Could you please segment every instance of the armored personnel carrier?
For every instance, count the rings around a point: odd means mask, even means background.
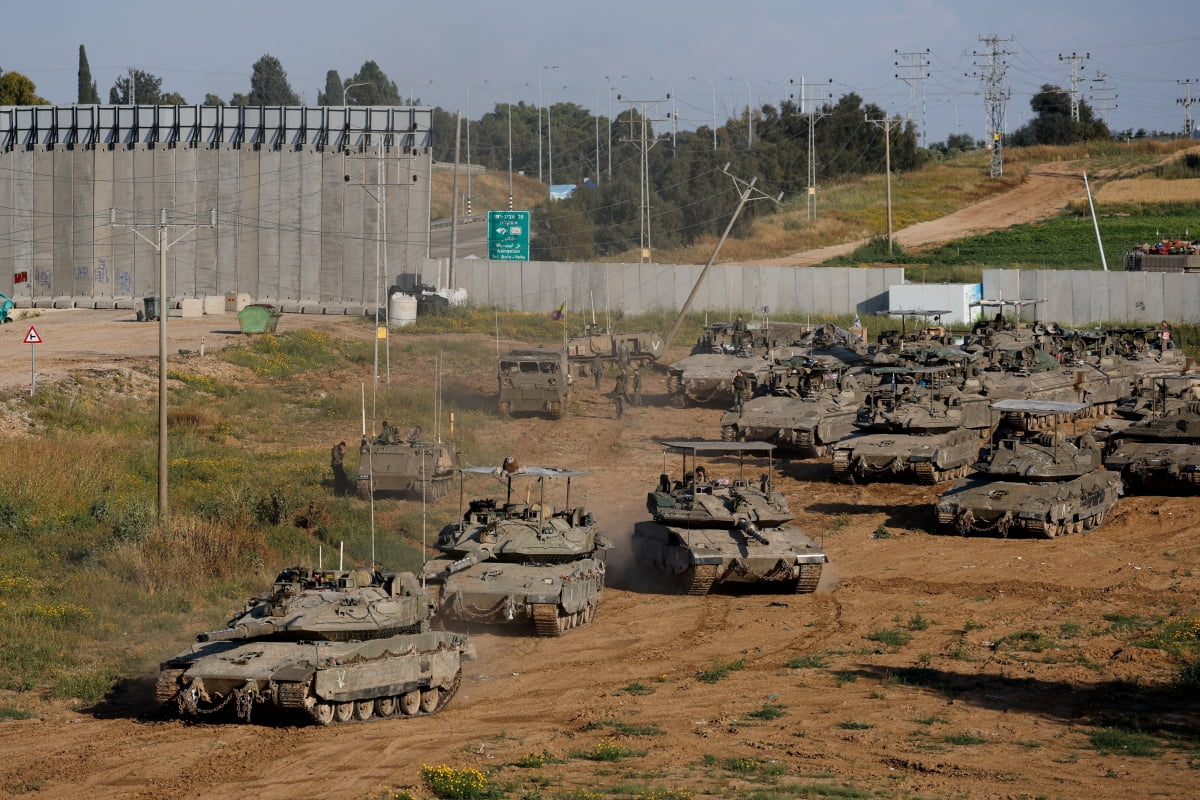
[[[739,321],[707,324],[690,355],[668,366],[667,388],[671,404],[678,408],[701,404],[731,402],[733,395],[733,379],[738,368],[751,378],[756,386],[766,381],[773,358],[786,358],[802,352],[802,348],[795,344],[808,329],[804,326],[791,323],[769,323],[765,320]]]
[[[1147,418],[1113,434],[1104,462],[1107,468],[1118,471],[1129,485],[1143,489],[1156,488],[1185,489],[1191,492],[1200,491],[1200,403],[1192,402],[1185,408],[1160,416]]]
[[[573,363],[591,364],[597,356],[605,363],[635,364],[644,365],[656,361],[663,356],[664,348],[664,341],[661,333],[650,331],[623,333],[616,333],[594,326],[587,326],[586,330],[580,335],[573,336],[568,340],[567,349],[568,360]]]
[[[434,603],[410,572],[399,574],[361,569],[345,571],[291,567],[279,573],[270,592],[251,599],[242,613],[232,618],[225,629],[199,634],[194,645],[161,664],[156,690],[157,699],[183,716],[197,718],[228,708],[247,723],[254,707],[263,706],[301,714],[321,725],[380,717],[428,715],[441,710],[455,693],[461,678],[461,661],[474,659],[474,649],[464,635],[429,630]]]
[[[681,480],[672,481],[667,471],[660,476],[659,485],[646,496],[651,520],[636,523],[632,539],[634,559],[640,566],[666,574],[682,592],[697,595],[707,594],[717,584],[760,584],[791,593],[810,593],[816,590],[827,555],[813,540],[789,523],[794,519],[784,496],[774,488],[770,458],[775,445],[762,442],[731,443],[696,441],[663,441],[667,451],[682,455]],[[766,458],[768,470],[756,478],[746,474],[746,457],[759,462]],[[718,477],[717,473],[731,467],[736,469],[736,478]],[[728,464],[727,455],[737,458],[736,464]]]
[[[450,523],[441,531],[436,546],[444,554],[425,563],[422,573],[430,589],[438,599],[439,615],[450,620],[495,624],[532,623],[538,636],[557,636],[593,621],[605,580],[604,552],[610,545],[597,526],[592,514],[581,506],[571,506],[570,480],[587,472],[539,467],[521,467],[508,459],[501,468],[475,467],[460,469],[461,474],[494,474],[507,485],[504,502],[491,498],[471,500],[460,521]],[[556,510],[544,495],[547,482],[563,479],[567,487],[564,506]],[[524,500],[513,500],[513,482],[531,480]]]
[[[1100,526],[1123,492],[1120,474],[1102,469],[1100,446],[1090,434],[1069,438],[1056,431],[1036,433],[1017,431],[1001,437],[992,447],[985,449],[975,468],[980,474],[956,481],[939,499],[935,507],[939,525],[962,534],[991,532],[1006,537],[1015,530],[1049,538]],[[1078,414],[1084,403],[1027,402],[1028,413]]]
[[[965,393],[954,384],[959,382],[950,377],[956,368],[947,366],[892,368],[905,370],[904,382],[884,383],[868,395],[868,402],[859,411],[855,425],[862,433],[845,438],[833,446],[832,456],[834,477],[840,480],[888,480],[914,474],[920,483],[931,484],[965,476],[978,457],[980,447],[992,428],[992,414],[986,398],[974,393]]]
[[[373,440],[364,439],[361,445],[356,485],[358,498],[366,499],[386,493],[404,493],[431,500],[439,499],[447,493],[458,465],[458,450],[452,443],[440,441],[421,441],[421,427],[415,425],[402,440],[390,430]]]
[[[565,350],[548,348],[513,349],[500,359],[498,367],[499,399],[499,413],[504,418],[520,412],[544,413],[555,420],[561,418],[570,399],[571,378]]]
[[[721,437],[723,441],[766,441],[805,457],[823,456],[831,445],[852,433],[858,406],[864,398],[854,368],[836,359],[824,357],[795,356],[776,362],[769,373],[765,390],[744,403],[741,411],[729,410],[723,413],[721,420]]]

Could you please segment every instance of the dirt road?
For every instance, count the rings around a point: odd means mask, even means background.
[[[653,790],[688,790],[696,798],[746,797],[773,784],[785,796],[897,797],[1087,797],[1097,800],[1194,795],[1200,726],[1196,698],[1157,691],[1178,669],[1163,651],[1134,645],[1166,621],[1197,618],[1200,548],[1196,498],[1124,498],[1110,522],[1099,530],[1052,540],[964,538],[933,533],[934,486],[833,484],[821,460],[786,461],[780,481],[802,528],[823,543],[831,559],[817,595],[725,594],[691,598],[662,592],[654,577],[631,565],[627,538],[662,467],[659,438],[719,435],[720,408],[672,409],[657,378],[647,381],[649,405],[615,420],[609,400],[580,384],[566,420],[495,420],[493,433],[526,463],[589,469],[594,473],[576,484],[616,545],[610,556],[610,579],[596,621],[559,639],[476,630],[478,660],[468,664],[461,690],[444,711],[433,717],[320,728],[181,722],[161,714],[150,700],[153,675],[139,676],[133,689],[95,714],[47,700],[38,719],[0,722],[0,794],[45,798],[376,798],[386,786],[428,797],[417,776],[423,763],[479,768],[508,789],[507,798],[647,798]],[[105,315],[89,325],[76,313],[38,323],[52,368],[149,365],[141,332],[154,328]],[[1093,741],[1117,723],[1154,736],[1152,755],[1098,750]],[[230,324],[179,325],[174,348],[224,341]],[[493,375],[456,372],[447,381],[447,397],[494,393]],[[163,633],[163,657],[183,647],[191,630]],[[87,340],[54,356],[51,343],[61,337]],[[627,751],[616,762],[594,760],[612,744]],[[342,319],[328,323],[359,336],[356,323]],[[711,683],[700,678],[717,665],[728,673]],[[411,362],[412,380],[428,374],[429,365]],[[101,341],[112,337],[123,343],[120,358]]]
[[[894,232],[895,241],[905,248],[931,247],[965,236],[981,234],[1047,218],[1060,212],[1072,200],[1085,195],[1081,175],[1070,163],[1055,162],[1038,166],[1031,171],[1026,181],[1012,190],[967,207],[946,216],[907,227]],[[866,239],[802,252],[780,258],[756,263],[774,266],[814,266],[832,258],[847,255],[867,243]]]

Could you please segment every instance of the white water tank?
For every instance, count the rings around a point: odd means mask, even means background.
[[[401,292],[395,292],[389,296],[388,317],[390,327],[402,327],[415,323],[417,315],[417,297]]]

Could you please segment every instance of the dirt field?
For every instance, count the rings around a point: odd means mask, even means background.
[[[494,433],[528,464],[583,468],[594,473],[576,483],[611,538],[610,579],[595,623],[556,639],[475,630],[479,660],[468,664],[460,693],[438,716],[327,728],[185,723],[162,716],[149,700],[153,675],[141,676],[128,699],[96,712],[79,712],[68,703],[45,704],[38,719],[0,722],[0,796],[79,798],[379,797],[386,787],[429,797],[418,777],[421,764],[480,768],[515,798],[683,798],[664,789],[686,790],[700,798],[822,796],[912,798],[1109,798],[1193,796],[1200,781],[1198,698],[1157,691],[1179,668],[1161,651],[1134,646],[1161,619],[1196,619],[1200,591],[1197,499],[1126,497],[1103,529],[1053,540],[963,538],[932,533],[934,488],[895,484],[836,485],[822,460],[783,462],[780,481],[801,527],[824,545],[831,559],[817,595],[721,594],[698,598],[667,594],[629,562],[628,536],[662,467],[660,437],[717,437],[720,408],[668,408],[660,378],[651,377],[645,406],[617,421],[608,400],[581,384],[566,420],[497,420]],[[131,312],[50,312],[32,321],[43,338],[36,358],[42,381],[152,363],[158,327],[134,322]],[[0,389],[28,391],[27,320],[4,326],[0,340]],[[234,317],[172,322],[170,352],[216,346],[239,335]],[[1116,723],[1154,737],[1150,755],[1099,751],[1091,738]],[[494,393],[491,374],[457,374],[446,383],[447,396]],[[343,319],[283,317],[281,330],[303,323],[368,336],[357,323]],[[614,746],[632,751],[614,762],[589,759]],[[737,667],[710,684],[700,674],[721,665]],[[517,767],[513,762],[543,752],[551,757],[539,766]],[[163,643],[163,657],[182,647],[187,631]]]

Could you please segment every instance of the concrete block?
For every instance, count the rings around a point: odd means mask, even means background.
[[[203,313],[206,315],[213,315],[224,314],[226,310],[225,303],[225,297],[218,295],[209,295],[202,298],[203,306]]]
[[[225,306],[225,311],[229,313],[236,313],[241,311],[251,302],[249,294],[229,292],[225,294],[224,298]]]
[[[202,317],[204,312],[203,301],[199,298],[185,298],[180,301],[180,309],[181,317],[186,318],[197,318]]]

